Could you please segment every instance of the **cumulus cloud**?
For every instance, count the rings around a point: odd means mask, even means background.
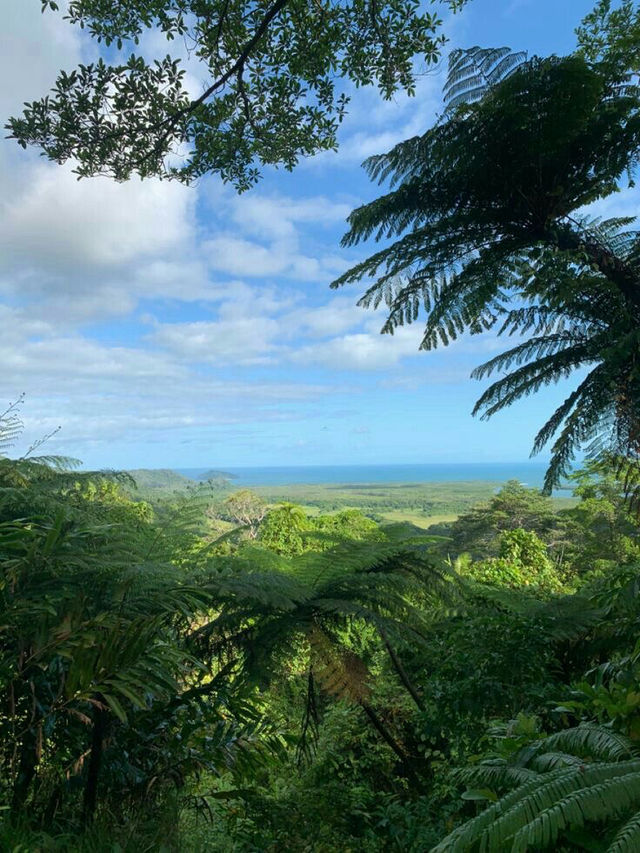
[[[317,227],[339,224],[345,221],[352,208],[352,204],[330,199],[325,196],[312,196],[295,199],[287,196],[270,193],[258,193],[245,197],[231,196],[226,192],[226,206],[230,209],[232,218],[239,228],[253,235],[278,239],[293,238],[296,233],[296,226],[305,223],[310,223]]]
[[[341,254],[338,243],[346,218],[359,199],[345,184],[269,183],[239,197],[217,179],[207,179],[194,189],[168,182],[133,180],[123,185],[101,178],[77,181],[70,165],[55,166],[5,140],[0,142],[0,295],[0,353],[5,369],[0,379],[0,399],[10,400],[23,390],[28,394],[27,418],[35,438],[61,423],[64,431],[52,441],[54,448],[81,455],[88,449],[107,460],[116,445],[134,441],[142,448],[153,443],[206,442],[214,435],[249,449],[266,424],[346,417],[343,403],[330,412],[328,402],[356,400],[362,386],[345,378],[345,372],[383,370],[388,377],[418,352],[419,328],[403,330],[393,337],[380,337],[381,313],[359,310],[352,294],[330,292],[326,286],[355,259]],[[0,72],[14,82],[0,93],[0,106],[5,116],[19,112],[22,101],[43,96],[60,70],[86,60],[95,46],[56,14],[40,15],[38,2],[10,1],[5,17],[7,50],[0,57]],[[432,107],[432,83],[420,82],[420,99],[382,103],[374,93],[357,93],[342,155],[347,164],[421,129]],[[191,92],[202,87],[195,66],[188,60]],[[291,435],[283,433],[274,446],[291,446]]]
[[[354,327],[358,327],[364,322],[371,323],[371,318],[357,305],[351,297],[334,297],[325,304],[314,307],[305,306],[287,315],[286,320],[287,327],[312,338],[321,338],[339,335]]]
[[[361,332],[337,336],[324,341],[302,346],[292,356],[292,360],[298,363],[320,365],[336,370],[380,370],[397,366],[403,358],[417,355],[420,338],[420,329],[405,327],[392,336]]]
[[[0,64],[4,73],[3,80],[11,80],[11,84],[0,87],[0,107],[3,117],[18,113],[25,101],[30,101],[40,97],[51,87],[61,68],[70,69],[83,58],[83,46],[76,31],[65,22],[60,14],[42,14],[40,3],[26,3],[21,0],[8,0],[3,9],[3,26],[5,34]],[[20,68],[20,74],[11,73]]]
[[[269,318],[248,317],[214,322],[199,322],[176,324],[164,324],[158,327],[152,337],[155,343],[162,348],[168,350],[180,358],[193,362],[204,362],[216,365],[232,364],[237,365],[267,364],[273,360],[272,355],[278,351],[277,340],[279,328],[277,321]]]
[[[193,430],[217,429],[222,426],[304,419],[319,401],[346,392],[334,383],[316,383],[233,376],[213,370],[199,370],[193,359],[184,358],[169,350],[106,345],[79,336],[39,338],[40,324],[20,325],[12,339],[2,338],[0,356],[6,369],[0,378],[0,399],[7,401],[15,398],[20,391],[27,390],[26,421],[28,425],[27,442],[62,426],[62,431],[52,442],[52,449],[83,456],[87,448],[101,448],[102,458],[109,457],[112,442],[174,441],[173,436],[189,434]],[[5,311],[0,321],[10,320]],[[353,397],[355,388],[346,390]]]
[[[176,184],[157,181],[135,181],[119,184],[104,178],[76,180],[69,165],[63,167],[46,165],[32,168],[25,180],[23,192],[4,199],[0,215],[0,245],[6,258],[32,266],[55,271],[77,267],[126,265],[135,260],[174,250],[190,238],[190,211],[195,197]]]
[[[328,252],[326,242],[318,238],[318,231],[342,225],[353,206],[351,202],[335,201],[323,196],[311,196],[300,198],[258,192],[240,197],[215,184],[209,195],[210,210],[218,227],[202,246],[211,267],[219,273],[256,278],[282,277],[302,283],[319,282],[327,284],[346,267],[345,259],[334,250]],[[336,240],[333,232],[330,243],[335,246]],[[301,229],[312,225],[304,231],[304,249]],[[232,231],[229,227],[229,221],[235,225]]]

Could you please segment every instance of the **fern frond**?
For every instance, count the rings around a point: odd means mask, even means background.
[[[520,365],[527,361],[534,361],[535,365],[527,365],[528,371],[535,370],[545,356],[553,355],[559,352],[566,356],[567,361],[570,365],[584,361],[588,355],[587,341],[570,331],[563,331],[558,333],[532,337],[513,348],[496,356],[473,370],[472,379],[483,379],[495,372],[508,370],[514,365]]]
[[[522,369],[492,386],[475,407],[488,417],[520,398],[581,368],[607,363],[607,393],[602,383],[598,389],[599,420],[593,407],[581,414],[585,395],[574,397],[574,405],[557,411],[539,434],[536,449],[562,428],[547,481],[547,489],[567,467],[578,447],[596,441],[629,453],[640,434],[637,331],[640,326],[640,239],[630,217],[590,222],[578,212],[588,204],[615,191],[620,175],[637,163],[637,89],[627,92],[608,78],[604,66],[587,63],[581,55],[528,59],[505,48],[486,49],[453,52],[445,92],[448,106],[444,116],[429,131],[367,161],[365,167],[372,178],[391,181],[394,190],[352,213],[344,245],[353,245],[366,238],[391,239],[391,244],[342,275],[333,286],[368,279],[363,305],[389,305],[385,333],[427,315],[421,349],[429,350],[452,341],[465,332],[479,333],[500,323],[500,333],[535,335],[527,356],[541,366],[526,365],[527,349],[503,355],[477,372],[508,368],[509,358]],[[559,356],[553,364],[543,358],[553,352]]]
[[[474,415],[481,413],[482,419],[487,419],[519,399],[537,391],[544,386],[556,383],[561,379],[568,377],[573,369],[582,362],[586,347],[581,344],[569,350],[563,350],[543,356],[519,368],[491,385],[481,396],[476,403],[473,410]],[[475,379],[485,366],[483,366],[474,373]],[[544,341],[540,346],[543,352],[545,348]]]
[[[538,778],[541,774],[534,769],[512,765],[504,761],[498,762],[486,761],[472,767],[455,769],[451,774],[451,781],[465,785],[469,788],[484,788],[493,789],[506,787],[510,788]]]
[[[627,820],[615,835],[608,849],[607,853],[635,853],[640,847],[640,811]]]
[[[546,848],[555,843],[564,829],[580,829],[589,822],[597,822],[605,818],[610,819],[621,816],[640,805],[640,765],[625,775],[606,778],[605,772],[597,775],[605,777],[602,782],[594,784],[592,777],[585,786],[570,793],[549,807],[542,809],[535,819],[528,822],[513,834],[512,853],[524,853],[528,850]],[[506,826],[511,837],[511,827],[515,821],[513,814],[503,828],[495,825],[487,835],[489,846],[496,840],[502,838]],[[562,786],[554,785],[546,797],[542,796],[538,797],[534,807],[539,808],[538,802],[548,802],[548,796],[554,797]]]
[[[513,53],[509,47],[495,48],[481,48],[476,46],[465,50],[459,49],[452,51],[449,58],[449,70],[443,93],[444,100],[449,111],[454,110],[463,103],[472,103],[481,99],[490,87],[494,86],[511,74],[526,61],[526,52]]]
[[[621,763],[602,763],[559,769],[535,778],[506,795],[475,818],[458,828],[434,848],[432,853],[467,851],[477,844],[482,851],[496,851],[504,849],[526,851],[528,844],[542,848],[555,841],[562,829],[569,825],[582,826],[587,819],[579,807],[580,802],[589,803],[597,820],[608,814],[619,815],[631,806],[640,803],[640,759]]]
[[[608,761],[624,761],[637,754],[637,750],[628,738],[613,730],[600,725],[584,723],[578,726],[560,731],[547,737],[544,741],[544,749],[553,751],[558,749],[577,757]]]
[[[315,624],[308,635],[308,639],[311,651],[312,670],[314,677],[321,685],[325,691],[336,698],[345,700],[357,704],[368,701],[371,693],[368,681],[370,677],[368,670],[362,659],[347,649],[337,650],[335,643]]]

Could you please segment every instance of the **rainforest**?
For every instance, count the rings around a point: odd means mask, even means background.
[[[636,219],[640,154],[640,7],[635,0],[579,0],[569,34],[557,5],[481,0],[362,2],[255,0],[40,0],[37,19],[22,6],[5,13],[19,35],[9,56],[33,92],[16,105],[9,90],[1,175],[8,198],[0,210],[0,277],[4,411],[0,412],[0,849],[6,851],[297,853],[634,852],[640,848],[640,242]],[[262,466],[399,464],[409,476],[395,481],[239,481],[234,470]],[[422,464],[501,465],[529,450],[545,464],[539,484],[520,477],[421,480]],[[472,45],[472,21],[512,35],[514,46]],[[353,156],[365,160],[362,184],[348,184]],[[481,388],[469,402],[469,369]],[[340,221],[342,243],[324,233]]]
[[[72,471],[68,459],[28,458],[2,462],[2,746],[5,849],[313,850],[466,849],[490,831],[502,846],[516,835],[537,839],[536,813],[571,791],[577,803],[597,796],[601,809],[565,834],[561,821],[547,832],[573,849],[583,841],[629,832],[633,803],[628,786],[640,772],[635,743],[638,730],[640,665],[635,643],[637,564],[640,559],[639,524],[616,461],[592,463],[572,476],[573,499],[551,499],[514,481],[470,499],[468,509],[447,523],[377,522],[359,509],[310,513],[292,502],[267,503],[255,492],[210,479],[181,488],[167,475],[165,488],[138,489],[132,475]],[[483,822],[487,806],[495,812],[505,797],[519,806],[508,821]],[[11,411],[1,422],[5,436],[16,426]],[[625,795],[603,798],[601,785]]]

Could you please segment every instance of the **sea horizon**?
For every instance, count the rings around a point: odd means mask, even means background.
[[[239,486],[279,486],[297,484],[348,484],[449,482],[482,481],[501,484],[514,478],[524,485],[537,488],[542,487],[547,462],[474,462],[470,463],[410,463],[366,465],[231,466],[217,465],[199,467],[171,468],[175,472],[197,480],[209,471],[219,471],[229,476],[233,484]]]

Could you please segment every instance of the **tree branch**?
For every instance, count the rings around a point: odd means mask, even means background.
[[[191,114],[212,95],[226,84],[233,76],[241,74],[247,60],[256,46],[263,37],[272,21],[287,4],[290,0],[276,0],[266,13],[254,34],[245,45],[237,59],[232,66],[197,98],[160,123],[151,126],[148,130],[153,130],[169,123],[169,127],[155,145],[153,150],[139,162],[143,162],[155,153],[159,153],[178,121]]]

